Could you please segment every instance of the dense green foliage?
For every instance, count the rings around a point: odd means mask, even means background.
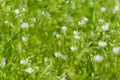
[[[120,0],[0,0],[0,80],[120,80]]]

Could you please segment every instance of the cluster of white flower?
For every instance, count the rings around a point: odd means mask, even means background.
[[[99,62],[103,61],[104,58],[100,55],[98,54],[94,56],[94,61]]]
[[[79,26],[80,25],[84,25],[88,22],[88,18],[87,17],[83,17],[81,21],[78,21]]]
[[[99,41],[101,42],[98,42],[98,45],[102,47],[103,47],[107,46],[107,42],[103,41]]]
[[[75,39],[79,40],[80,39],[79,32],[77,31],[73,31],[74,37]]]

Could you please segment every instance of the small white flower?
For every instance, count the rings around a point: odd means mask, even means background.
[[[106,8],[105,7],[101,7],[101,11],[104,12],[106,11]]]
[[[99,41],[101,42],[98,42],[98,45],[102,47],[103,47],[107,46],[107,42],[103,41]]]
[[[29,73],[33,73],[34,71],[34,69],[30,67],[29,66],[26,70],[25,68],[25,72]]]
[[[120,10],[120,4],[119,4],[115,6],[113,12],[114,13],[115,13]]]
[[[79,0],[84,3],[86,0]]]
[[[74,35],[74,38],[78,40],[80,39],[80,36],[78,35]]]
[[[90,6],[93,6],[94,4],[93,0],[92,2],[91,0],[89,3]]]
[[[82,20],[83,21],[78,21],[78,24],[81,25],[85,25],[86,23],[86,22]]]
[[[24,8],[22,8],[22,11],[25,12],[27,10]]]
[[[100,55],[98,54],[94,56],[94,60],[97,62],[99,62],[103,61],[103,57]]]
[[[6,58],[3,58],[1,62],[0,61],[0,66],[5,66],[6,64]]]
[[[63,76],[63,78],[62,76],[60,80],[66,80],[66,76]]]
[[[60,28],[64,31],[68,30],[67,29],[67,28],[68,27],[64,26]]]
[[[29,24],[27,22],[23,22],[21,25],[22,28],[29,28]]]
[[[66,3],[67,4],[71,1],[67,0]]]
[[[19,14],[20,12],[19,8],[18,10],[17,8],[14,12],[16,13],[14,14]]]
[[[99,19],[99,23],[104,23],[104,19]]]
[[[93,32],[90,33],[91,36],[95,36],[95,33]]]
[[[113,49],[113,53],[117,54],[120,53],[120,47],[113,47],[112,51]]]
[[[61,36],[61,34],[56,34],[56,36],[55,34],[56,38],[60,38]]]
[[[55,55],[57,57],[61,57],[62,54],[60,52],[56,52]]]
[[[70,47],[71,51],[76,51],[78,49],[77,46],[72,46]]]
[[[22,37],[22,41],[27,41],[28,39],[28,37],[24,36]]]
[[[85,25],[88,21],[89,19],[87,17],[83,17],[81,21],[78,21],[78,24],[81,25]]]
[[[20,64],[24,64],[24,65],[28,63],[28,60],[22,60],[21,59]]]
[[[109,28],[110,24],[108,23],[107,23],[101,27],[103,29],[101,30],[107,31]]]
[[[89,19],[87,17],[83,17],[83,20],[86,22],[88,22]]]
[[[79,35],[79,31],[73,31],[74,36],[75,35]]]

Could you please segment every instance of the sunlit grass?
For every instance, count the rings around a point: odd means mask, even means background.
[[[119,80],[120,78],[120,20],[120,0],[0,0],[0,80]]]

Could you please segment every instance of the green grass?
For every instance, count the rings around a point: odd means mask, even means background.
[[[120,0],[0,0],[0,80],[120,80],[120,5]]]

